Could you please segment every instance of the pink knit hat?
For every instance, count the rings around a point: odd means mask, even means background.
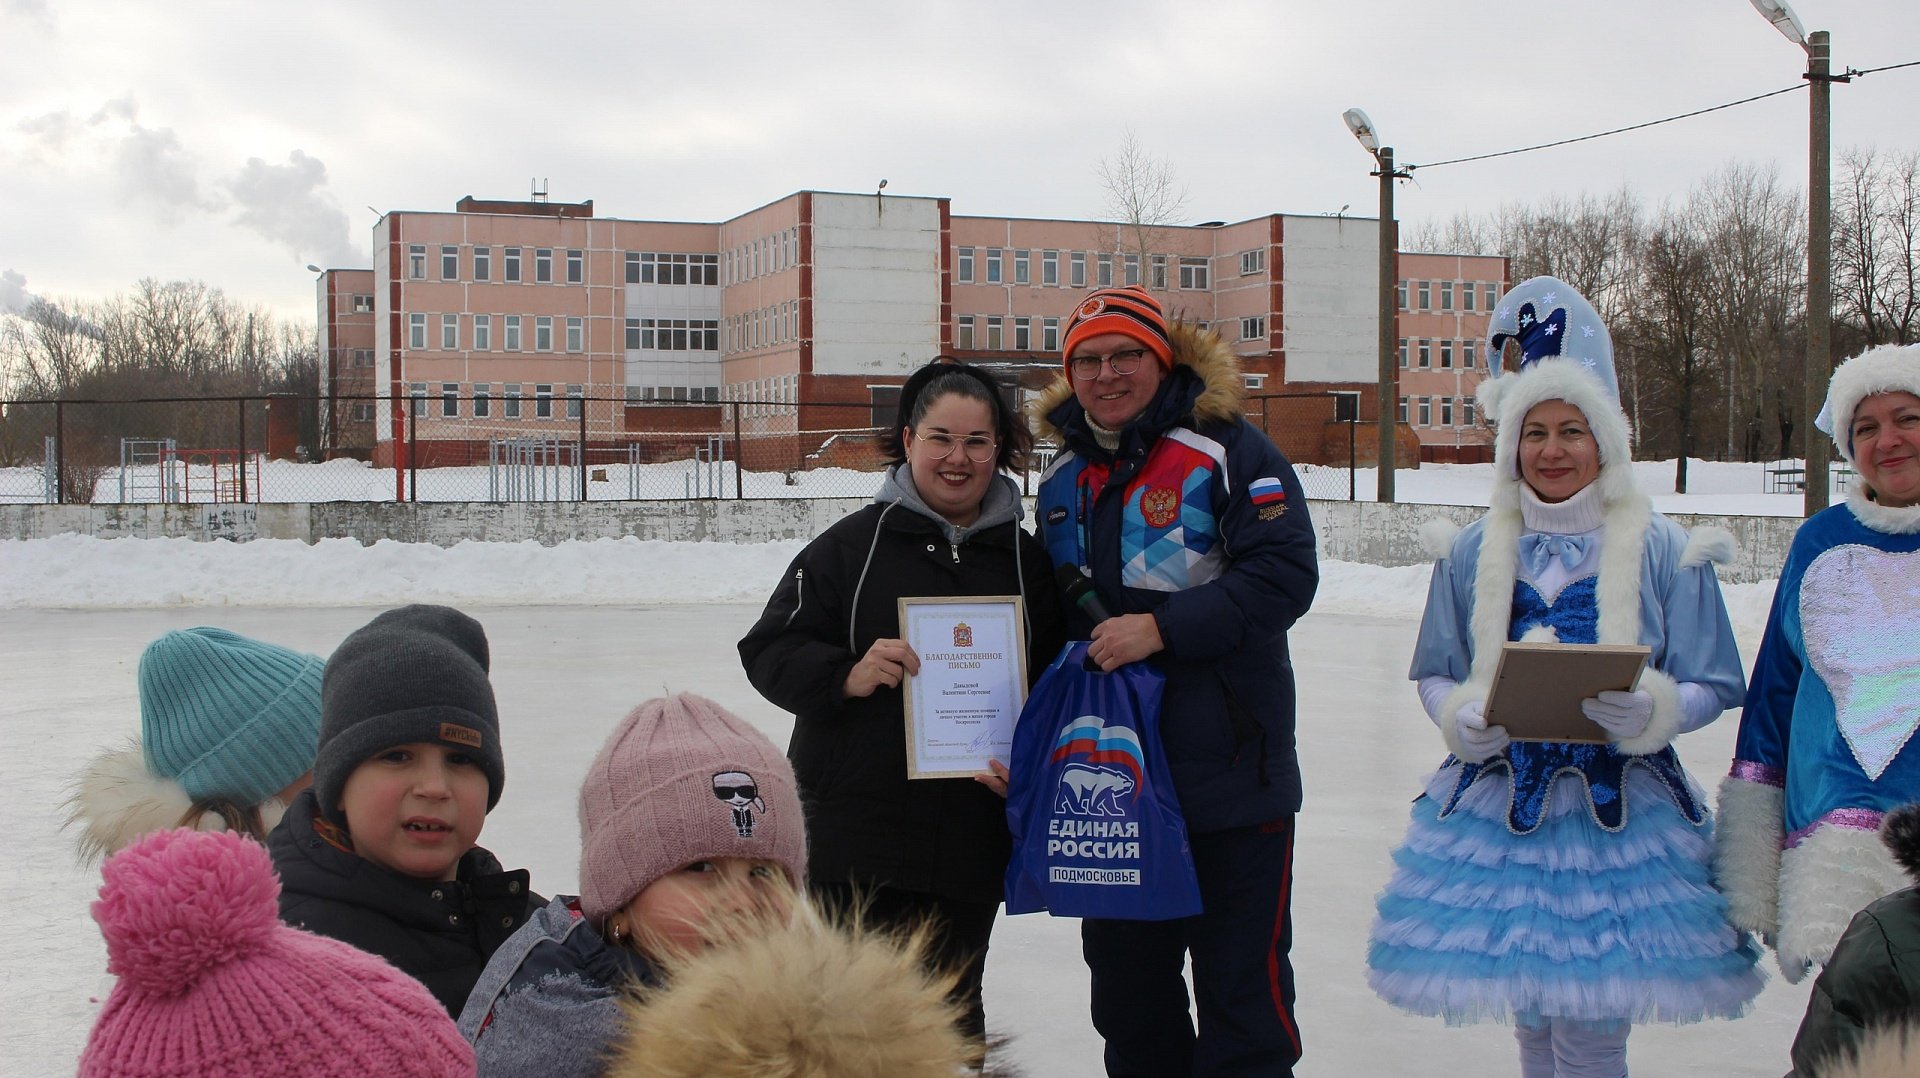
[[[646,701],[623,719],[593,760],[580,793],[581,858],[580,862],[581,911],[596,926],[660,877],[696,860],[723,857],[766,859],[780,864],[795,887],[806,877],[804,823],[794,775],[786,757],[758,730],[709,699],[689,693]]]
[[[426,988],[381,959],[340,942],[284,926],[276,915],[279,886],[266,848],[236,833],[168,830],[146,836],[106,861],[100,898],[91,908],[108,945],[109,970],[119,978],[80,1059],[79,1075],[225,1078],[291,1076],[358,1078],[374,1074],[435,1078],[473,1075],[475,1058],[448,1015]]]

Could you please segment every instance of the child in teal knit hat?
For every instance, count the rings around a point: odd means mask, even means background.
[[[322,659],[213,626],[168,632],[147,646],[138,665],[141,735],[125,748],[103,752],[81,775],[69,805],[71,822],[82,826],[78,850],[86,862],[111,854],[148,832],[174,827],[238,831],[262,842],[294,796],[310,782],[319,734]]]

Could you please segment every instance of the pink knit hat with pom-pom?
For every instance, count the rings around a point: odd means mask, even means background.
[[[104,1075],[233,1078],[241,1076],[471,1076],[475,1058],[448,1015],[426,988],[381,959],[339,942],[285,926],[277,918],[278,884],[266,848],[235,833],[170,830],[146,836],[106,861],[100,898],[91,908],[106,940],[110,971],[119,977],[78,1065],[81,1078]]]

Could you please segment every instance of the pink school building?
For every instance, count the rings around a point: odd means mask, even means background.
[[[1215,327],[1239,352],[1253,394],[1303,394],[1254,403],[1260,420],[1297,461],[1345,462],[1349,431],[1336,412],[1356,407],[1362,423],[1374,422],[1376,222],[1368,218],[1270,215],[1239,222],[1136,230],[1101,222],[955,216],[947,198],[802,191],[717,224],[596,218],[592,203],[460,200],[452,212],[389,211],[375,226],[373,269],[329,269],[318,280],[319,321],[334,436],[329,451],[396,461],[409,441],[422,448],[422,464],[484,459],[488,440],[525,436],[683,452],[692,433],[733,428],[772,454],[757,466],[786,467],[820,453],[823,445],[887,421],[904,375],[938,354],[997,366],[1031,389],[1057,371],[1060,326],[1081,292],[1104,283],[1144,283],[1177,315]],[[1471,411],[1473,350],[1484,337],[1488,299],[1506,286],[1502,257],[1402,254],[1401,443],[1429,459],[1476,459],[1490,439]],[[1363,459],[1374,435],[1359,437]]]

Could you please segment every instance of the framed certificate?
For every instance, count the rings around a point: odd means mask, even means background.
[[[920,659],[919,674],[906,677],[903,687],[908,779],[969,777],[988,770],[988,761],[1009,759],[1014,723],[1024,703],[1027,686],[1025,624],[1022,598],[1002,596],[900,598],[898,604],[902,636]]]
[[[1606,744],[1608,731],[1584,717],[1580,702],[1605,690],[1632,691],[1652,652],[1646,645],[1621,645],[1508,642],[1502,648],[1484,713],[1487,724],[1505,726],[1513,740]]]

